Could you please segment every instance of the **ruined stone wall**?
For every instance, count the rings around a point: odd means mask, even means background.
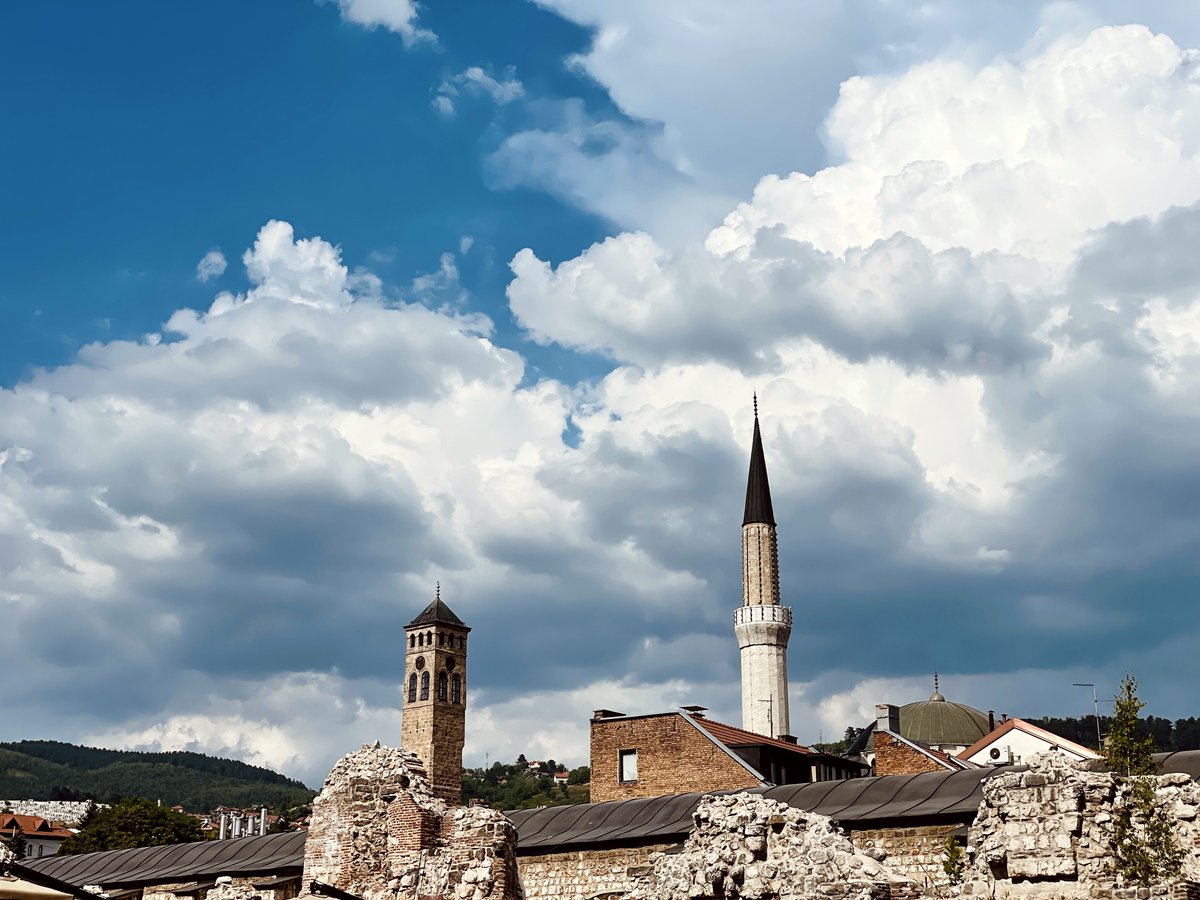
[[[591,802],[652,797],[697,791],[735,790],[759,786],[759,781],[743,766],[686,721],[682,716],[672,714],[624,719],[596,719],[591,722],[590,775]],[[637,750],[637,781],[623,783],[619,781],[618,754],[619,750]]]
[[[849,832],[850,841],[860,852],[882,859],[893,874],[913,881],[924,888],[948,885],[943,866],[946,837],[959,826],[952,824],[940,825],[853,830]]]
[[[1128,786],[1111,774],[1088,771],[1085,763],[1077,763],[1059,754],[1047,753],[1031,758],[1028,771],[1003,773],[984,782],[981,807],[969,834],[974,857],[961,891],[964,896],[1077,898],[1110,897],[1186,896],[1200,885],[1200,831],[1196,820],[1200,799],[1200,787],[1188,775],[1174,774],[1155,777],[1157,806],[1171,818],[1177,842],[1186,852],[1181,879],[1143,892],[1124,884],[1109,871],[1113,818],[1128,800]]]
[[[518,900],[522,896],[515,858],[516,832],[503,814],[484,808],[451,808],[433,794],[419,759],[409,751],[373,745],[347,755],[335,765],[314,803],[304,854],[304,885],[319,881],[368,900],[415,900],[419,898],[457,898],[461,900]]]
[[[584,900],[609,893],[625,893],[632,888],[634,879],[649,874],[651,857],[673,845],[654,844],[650,845],[592,849],[519,856],[518,861],[521,878],[527,900]]]
[[[298,875],[295,879],[272,887],[262,888],[255,887],[255,883],[263,880],[261,876],[253,877],[242,877],[222,876],[217,878],[214,887],[209,889],[205,895],[205,900],[290,900],[299,894],[300,879]],[[143,900],[150,900],[151,895],[148,889],[144,894]],[[157,890],[163,890],[160,886]]]
[[[797,900],[820,897],[826,900],[883,900],[897,896],[916,896],[912,883],[896,878],[882,863],[858,851],[829,818],[800,810],[762,796],[744,793],[703,798],[693,816],[695,825],[680,853],[654,856],[650,873],[636,879],[627,900],[687,900],[699,897],[717,897],[729,900]]]

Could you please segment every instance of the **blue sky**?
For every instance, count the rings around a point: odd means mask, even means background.
[[[586,762],[587,715],[599,705],[637,713],[697,702],[738,723],[737,656],[729,621],[740,596],[738,527],[756,388],[780,528],[783,594],[797,616],[790,657],[793,729],[807,742],[869,719],[875,703],[922,699],[938,669],[947,697],[1013,715],[1087,714],[1091,702],[1072,682],[1095,681],[1103,694],[1134,670],[1156,715],[1191,716],[1197,630],[1200,397],[1200,61],[1200,29],[1189,3],[935,1],[926,4],[559,0],[411,4],[408,0],[10,5],[0,10],[6,127],[0,137],[5,227],[0,252],[0,650],[27,678],[0,702],[6,736],[230,754],[318,782],[335,758],[363,741],[399,738],[400,629],[442,583],[443,597],[472,626],[467,759],[533,757]]]

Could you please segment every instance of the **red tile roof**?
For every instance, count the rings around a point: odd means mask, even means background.
[[[12,837],[18,828],[23,834],[40,838],[66,839],[74,834],[60,823],[52,822],[36,816],[5,813],[0,813],[0,835],[7,837]]]
[[[754,733],[700,716],[690,716],[696,723],[716,739],[728,746],[767,745],[804,754],[812,754],[816,752],[809,747]]]

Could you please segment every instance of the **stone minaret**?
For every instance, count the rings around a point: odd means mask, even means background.
[[[792,616],[791,609],[780,605],[779,573],[776,528],[758,419],[757,400],[755,396],[754,411],[754,429],[742,532],[743,604],[734,615],[734,628],[740,649],[743,729],[772,737],[790,734],[787,663],[786,652],[791,630]]]
[[[434,600],[406,626],[406,655],[402,733],[402,748],[416,753],[425,765],[432,793],[452,804],[461,803],[462,756],[465,738],[466,680],[466,640],[469,629],[440,598],[440,584]]]

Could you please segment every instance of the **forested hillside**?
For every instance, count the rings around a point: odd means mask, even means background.
[[[180,804],[191,811],[208,811],[220,804],[240,807],[265,805],[274,809],[287,809],[306,804],[315,793],[299,782],[265,768],[191,752],[146,752],[97,749],[50,741],[24,741],[0,744],[0,799],[95,799],[106,803],[122,797],[142,797],[169,805]]]
[[[1138,721],[1138,736],[1149,736],[1153,739],[1155,752],[1200,749],[1200,719],[1195,717],[1183,718],[1173,721],[1162,717],[1146,716]],[[1027,718],[1026,721],[1046,729],[1059,736],[1091,748],[1097,749],[1096,730],[1096,719],[1092,716],[1077,717],[1063,717]],[[1111,716],[1100,716],[1100,732],[1107,736],[1112,724]]]

